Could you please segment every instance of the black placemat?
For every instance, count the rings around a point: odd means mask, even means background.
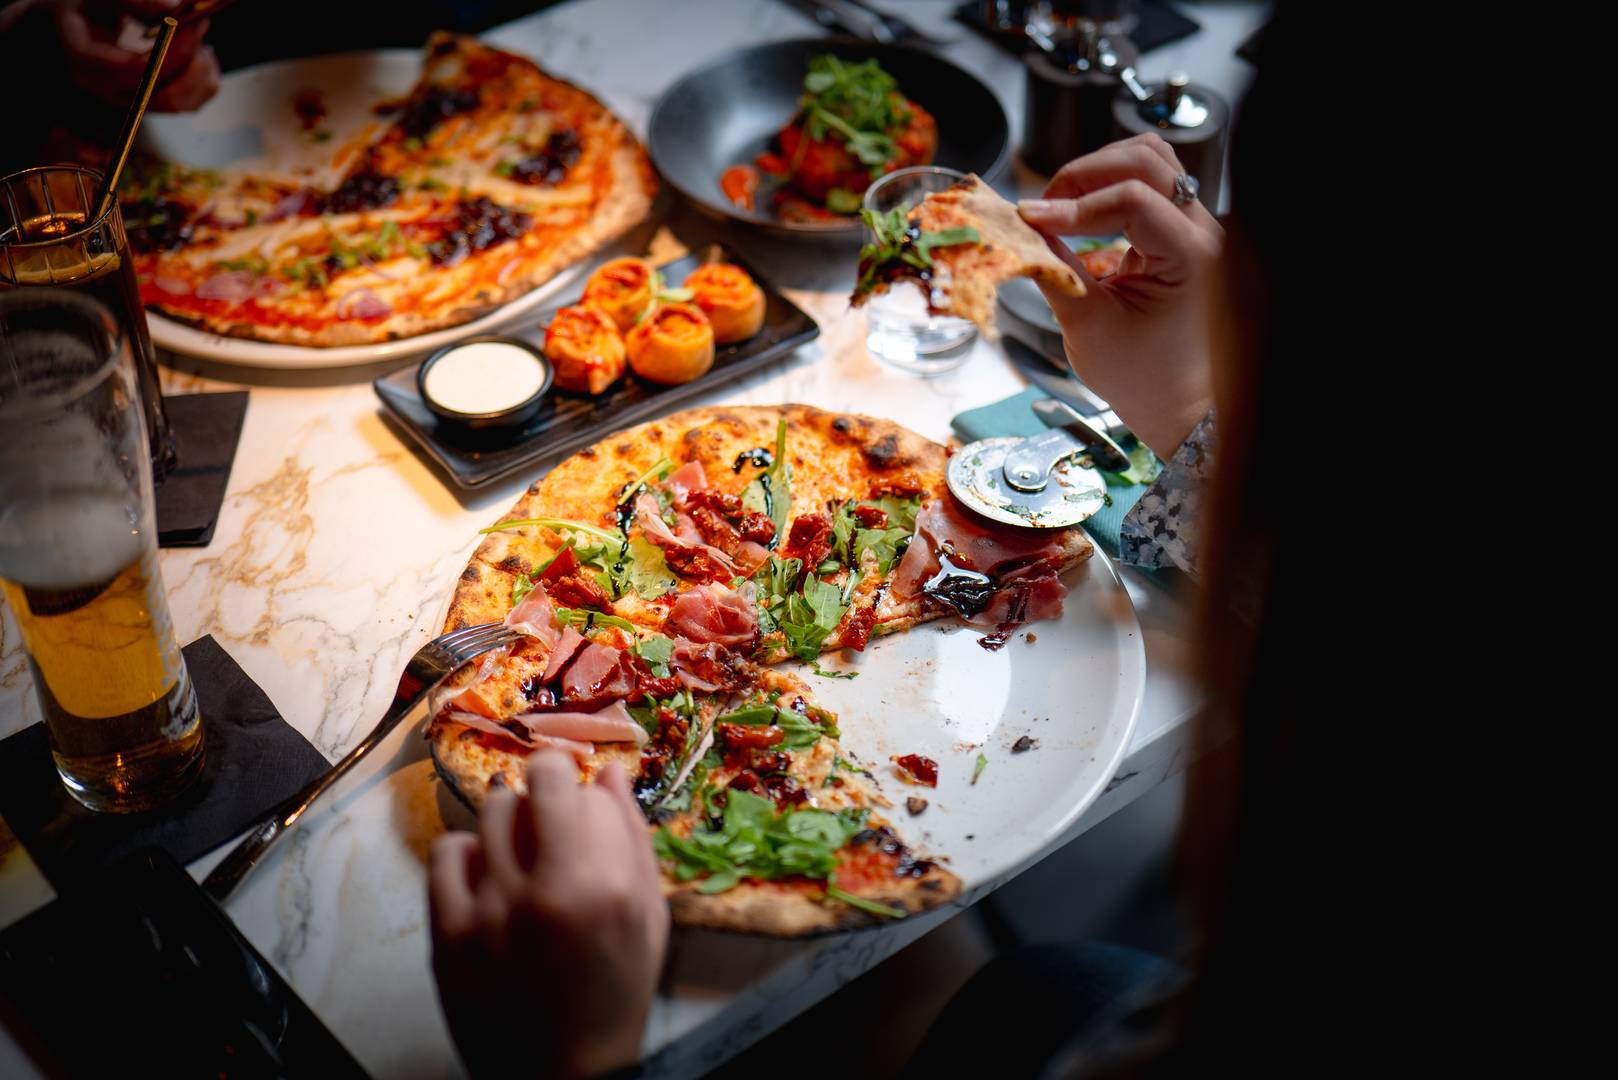
[[[556,459],[594,443],[614,431],[664,414],[691,397],[779,360],[819,335],[818,324],[742,260],[715,245],[712,251],[687,255],[660,268],[670,286],[677,286],[692,269],[715,258],[741,266],[758,282],[766,297],[765,323],[759,334],[744,341],[717,348],[712,370],[692,383],[663,387],[628,373],[599,397],[553,389],[535,416],[516,432],[481,435],[464,433],[440,422],[421,400],[417,384],[418,363],[374,380],[373,386],[386,409],[386,414],[439,465],[450,481],[462,488],[475,488],[545,459]],[[549,310],[534,327],[505,333],[542,346],[544,330],[554,312]],[[570,298],[557,308],[577,302]]]
[[[1140,54],[1191,35],[1201,28],[1199,24],[1162,0],[1138,0],[1136,6],[1137,24],[1128,37]],[[955,9],[953,18],[1017,55],[1032,47],[1025,35],[992,29],[983,19],[982,3],[969,1]]]
[[[127,1075],[241,1080],[292,1077],[365,1078],[365,1071],[211,898],[165,852],[147,847],[0,932],[0,1020],[44,1076],[103,1077]]]
[[[202,776],[174,802],[137,814],[98,814],[85,809],[68,794],[54,768],[44,724],[38,723],[0,742],[0,813],[57,891],[149,844],[163,849],[184,865],[239,834],[266,811],[293,794],[330,766],[322,754],[281,718],[271,701],[210,635],[187,645],[183,651],[205,724],[205,758]]]
[[[239,442],[249,396],[245,391],[164,396],[164,407],[176,443],[177,463],[156,490],[156,521],[161,547],[204,546],[212,540]]]

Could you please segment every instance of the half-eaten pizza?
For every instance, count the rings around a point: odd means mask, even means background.
[[[488,533],[458,581],[445,630],[504,620],[523,637],[458,674],[433,697],[428,735],[437,771],[464,802],[477,807],[494,783],[523,790],[526,757],[542,746],[573,754],[583,782],[614,760],[629,773],[663,872],[675,922],[788,937],[866,925],[931,909],[957,896],[962,883],[946,867],[906,844],[870,769],[840,745],[841,726],[875,721],[833,715],[781,660],[813,662],[825,650],[864,650],[871,640],[947,614],[1002,634],[1019,623],[1059,615],[1065,591],[1058,575],[1094,551],[1081,530],[1021,530],[981,521],[954,501],[944,486],[947,449],[887,421],[791,406],[700,408],[627,430],[572,456],[532,486]],[[929,761],[900,759],[905,778],[926,783]]]

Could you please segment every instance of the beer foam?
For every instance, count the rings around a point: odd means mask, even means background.
[[[126,495],[114,491],[89,489],[54,493],[48,496],[21,500],[0,509],[0,575],[25,588],[60,590],[87,587],[108,581],[141,556],[149,538],[143,535]]]

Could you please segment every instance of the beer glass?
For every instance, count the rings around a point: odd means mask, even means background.
[[[977,332],[973,322],[955,317],[932,315],[928,310],[926,298],[918,284],[905,280],[867,302],[868,326],[867,349],[875,358],[897,368],[921,375],[933,375],[957,369],[968,358],[965,346]],[[963,173],[942,167],[920,166],[895,170],[868,186],[863,199],[864,208],[879,214],[899,209],[909,210],[929,193],[943,191],[965,178]],[[875,238],[868,226],[865,231],[866,243]]]
[[[0,180],[0,293],[17,287],[62,286],[90,294],[108,307],[131,336],[155,480],[160,483],[175,463],[176,451],[163,406],[155,352],[150,337],[118,199],[99,215],[94,215],[90,204],[102,180],[99,172],[72,166],[48,166],[24,170]]]
[[[204,735],[194,690],[175,640],[157,564],[151,465],[130,334],[103,305],[81,292],[55,288],[0,291],[0,589],[19,626],[57,770],[72,796],[93,810],[131,811],[151,808],[176,794],[201,772]]]

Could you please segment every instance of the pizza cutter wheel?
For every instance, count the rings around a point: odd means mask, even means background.
[[[1042,529],[1071,527],[1090,517],[1105,504],[1106,484],[1100,470],[1123,471],[1130,467],[1129,459],[1112,438],[1065,404],[1051,399],[1034,403],[1035,414],[1052,428],[1038,436],[987,438],[967,445],[950,457],[946,475],[950,491],[969,508],[989,519],[1012,525]]]

